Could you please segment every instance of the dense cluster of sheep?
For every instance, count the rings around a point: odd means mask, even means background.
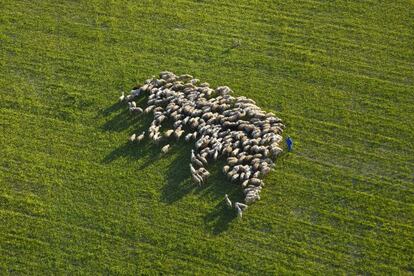
[[[201,185],[206,182],[210,174],[206,168],[210,161],[223,157],[228,159],[222,170],[231,181],[240,184],[244,192],[244,204],[238,202],[232,203],[226,194],[225,201],[227,205],[236,209],[240,218],[247,205],[260,199],[260,192],[264,184],[262,177],[269,173],[274,164],[273,160],[283,151],[279,146],[282,140],[282,133],[284,126],[281,120],[272,113],[268,113],[260,109],[253,100],[245,97],[234,97],[230,88],[226,86],[222,86],[212,89],[207,82],[202,83],[197,79],[187,74],[178,76],[170,72],[161,72],[158,78],[154,77],[145,81],[143,85],[133,89],[129,95],[122,94],[119,100],[123,102],[127,102],[130,112],[138,114],[143,113],[152,113],[154,118],[148,131],[148,136],[157,143],[172,136],[178,140],[187,132],[183,139],[187,141],[195,140],[195,148],[191,152],[191,159],[190,168],[193,180],[196,184]],[[144,110],[136,105],[135,99],[143,93],[148,93],[148,105]],[[139,134],[134,134],[130,137],[130,141],[141,141],[147,133],[143,132]],[[162,132],[160,131],[162,123],[167,121],[172,124],[172,128]],[[167,153],[170,148],[168,144],[161,148],[163,153]]]

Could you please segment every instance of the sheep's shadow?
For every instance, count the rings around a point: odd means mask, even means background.
[[[137,116],[131,116],[130,112],[123,110],[123,111],[119,113],[111,119],[105,122],[103,126],[102,127],[103,130],[107,131],[116,132],[120,132],[128,128],[132,125],[138,124],[140,118]]]
[[[186,195],[191,193],[203,199],[209,199],[213,202],[220,202],[213,207],[213,211],[207,214],[204,218],[206,229],[216,235],[228,229],[229,225],[236,217],[236,213],[234,209],[225,205],[224,200],[224,195],[227,194],[233,199],[239,200],[243,199],[241,190],[234,183],[230,183],[225,177],[221,170],[224,164],[224,160],[219,160],[210,164],[207,168],[211,174],[206,183],[201,186],[195,186],[191,179],[191,175],[189,167],[190,159],[190,152],[193,147],[193,143],[187,143],[179,142],[175,151],[179,154],[171,164],[168,171],[168,181],[162,189],[161,200],[167,203],[171,204],[181,199]]]
[[[101,115],[105,117],[108,116],[114,112],[117,111],[123,107],[125,105],[122,102],[118,101],[117,102],[101,111],[100,114]]]
[[[139,168],[141,169],[148,166],[158,159],[159,151],[148,138],[144,138],[140,143],[127,141],[123,144],[105,156],[102,162],[107,164],[121,157],[128,157],[134,160],[144,158],[149,159]],[[132,127],[135,133],[139,134],[144,131],[147,131],[150,125],[151,120],[150,116],[143,114],[138,115],[132,114],[126,109],[124,109],[113,117],[105,122],[101,127],[103,131],[120,132]]]
[[[203,198],[209,198],[214,202],[221,201],[213,209],[213,211],[207,214],[204,218],[206,229],[216,235],[228,229],[230,222],[234,220],[236,216],[234,209],[230,210],[225,205],[223,200],[226,193],[232,198],[242,199],[241,190],[227,180],[221,170],[224,164],[223,160],[216,161],[207,167],[211,174],[206,184],[200,187],[195,185],[192,181],[189,167],[191,150],[194,146],[194,142],[186,142],[182,139],[176,142],[171,139],[170,143],[172,147],[169,153],[176,156],[170,165],[167,172],[167,183],[162,187],[160,199],[167,204],[171,204],[182,199],[185,196],[191,193]],[[139,143],[128,141],[117,148],[104,157],[102,162],[107,164],[112,162],[121,157],[127,157],[134,160],[145,159],[137,169],[143,169],[151,164],[161,158],[159,146],[155,145],[150,139],[146,138]],[[129,112],[126,108],[109,119],[102,126],[103,131],[120,132],[133,127],[135,133],[139,133],[143,131],[147,131],[152,120],[151,116],[143,114],[137,116]],[[118,111],[122,105],[115,104],[102,111],[101,115],[107,117],[112,113]],[[170,125],[166,124],[165,128],[170,128]]]
[[[233,220],[236,219],[236,212],[234,208],[231,208],[224,203],[224,195],[228,194],[232,201],[240,201],[243,199],[242,192],[238,185],[229,181],[222,172],[222,168],[224,165],[224,160],[218,160],[217,162],[211,165],[208,169],[210,171],[211,175],[208,180],[208,184],[197,191],[200,196],[210,198],[214,202],[218,202],[214,207],[212,211],[204,217],[205,226],[207,231],[211,231],[215,236],[227,230]]]
[[[206,228],[207,231],[211,231],[214,235],[217,235],[225,231],[229,228],[230,222],[237,218],[236,213],[234,209],[229,210],[229,207],[225,205],[224,201],[219,202],[214,208],[214,210],[207,215],[206,215],[204,219]]]
[[[102,130],[107,131],[116,132],[120,132],[133,126],[139,131],[144,131],[148,128],[151,121],[150,116],[144,114],[136,115],[129,112],[125,106],[125,103],[117,102],[111,106],[101,111],[99,115],[105,118],[109,116],[113,113],[120,110],[122,107],[122,111],[118,113],[113,117],[109,119],[101,126]],[[136,101],[138,107],[145,108],[145,101],[148,97],[141,97],[138,101]]]
[[[188,143],[181,141],[174,143],[174,144],[170,153],[178,156],[173,160],[168,169],[167,176],[167,182],[163,187],[161,191],[161,200],[167,203],[173,203],[179,200],[185,196],[185,195],[195,191],[196,187],[190,179],[190,171],[189,167],[190,159],[190,154],[193,144],[194,143]]]
[[[137,160],[141,158],[146,158],[146,162],[139,166],[139,169],[142,169],[150,165],[157,160],[160,154],[158,150],[152,145],[150,141],[145,140],[138,144],[134,142],[127,142],[114,150],[107,155],[102,161],[102,162],[107,164],[121,157],[129,157],[130,159]]]

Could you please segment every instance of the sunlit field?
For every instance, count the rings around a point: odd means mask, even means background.
[[[135,273],[260,275],[292,272],[306,274],[414,274],[414,2],[410,1],[158,1],[3,1],[0,5],[0,273],[45,274],[79,273],[84,274],[131,274]],[[260,201],[250,206],[239,221],[234,211],[227,209],[223,201],[225,192],[233,198],[241,197],[241,189],[226,179],[217,163],[207,185],[200,188],[193,184],[188,166],[192,144],[176,141],[168,154],[162,155],[158,146],[147,139],[139,144],[128,143],[128,136],[149,126],[149,118],[132,116],[118,100],[120,94],[163,70],[192,75],[214,86],[227,85],[239,96],[252,97],[263,110],[275,113],[286,125],[284,135],[294,138],[294,150],[277,159],[275,168],[266,178]]]

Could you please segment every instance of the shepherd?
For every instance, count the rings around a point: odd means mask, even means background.
[[[286,141],[286,142],[288,149],[289,153],[292,149],[293,147],[293,141],[291,137],[288,137]]]

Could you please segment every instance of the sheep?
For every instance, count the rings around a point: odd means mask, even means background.
[[[202,167],[198,169],[198,173],[204,181],[210,176],[210,173],[204,168]]]
[[[153,111],[153,110],[155,107],[155,105],[149,105],[151,106],[146,107],[144,111],[144,113],[148,114]]]
[[[149,138],[156,143],[160,142],[162,137],[169,138],[173,136],[178,140],[183,135],[187,143],[195,139],[195,147],[191,154],[190,169],[193,181],[199,185],[204,183],[210,174],[205,167],[210,159],[217,160],[223,156],[227,157],[226,163],[223,167],[223,173],[232,181],[238,184],[243,190],[245,204],[237,202],[229,205],[236,209],[240,218],[247,205],[260,199],[260,192],[265,183],[260,178],[266,176],[275,165],[273,160],[281,154],[282,150],[279,145],[283,139],[281,134],[285,127],[280,119],[272,113],[261,110],[254,101],[245,97],[232,97],[233,90],[226,86],[221,86],[214,89],[210,88],[208,83],[201,83],[199,79],[187,74],[178,76],[171,72],[163,71],[158,76],[146,80],[143,85],[134,87],[127,96],[123,91],[118,101],[127,103],[129,111],[134,114],[144,113],[153,115],[153,120],[148,131]],[[148,95],[147,107],[143,109],[137,106],[135,98],[145,93]],[[174,128],[167,130],[161,135],[161,124],[168,120]],[[130,141],[140,141],[144,139],[145,131],[140,134],[131,134]],[[171,145],[165,145],[161,150],[163,154],[169,151]],[[227,194],[225,198],[229,200]]]
[[[231,166],[225,165],[223,168],[223,173],[225,173],[225,174],[229,171],[230,167]]]
[[[261,186],[261,185],[263,181],[257,178],[250,178],[249,183],[250,184],[257,186]]]
[[[136,137],[136,141],[140,142],[141,141],[144,139],[145,135],[145,131],[143,131],[140,135]]]
[[[229,166],[233,166],[237,164],[238,164],[239,160],[235,157],[230,157],[228,158],[227,159],[227,163]]]
[[[162,123],[166,118],[166,116],[162,115],[161,115],[157,117],[156,122],[158,124]]]
[[[238,202],[235,202],[235,208],[237,206],[238,207],[242,210],[240,211],[243,211],[248,208],[248,205]]]
[[[171,134],[175,131],[171,129],[166,131],[165,130],[164,136],[167,138],[171,136]]]
[[[241,209],[238,205],[235,205],[235,208],[237,212],[237,216],[241,219],[242,219],[242,215],[243,211]]]
[[[196,158],[190,161],[192,162],[192,163],[198,167],[203,167],[203,163],[199,160]]]
[[[125,93],[123,91],[121,95],[119,98],[119,102],[120,102],[124,101],[125,97]]]
[[[131,106],[129,110],[130,110],[131,114],[132,113],[140,114],[143,113],[143,109],[139,107],[135,107]]]
[[[213,159],[216,160],[217,160],[219,151],[217,150],[214,151]]]
[[[261,172],[260,170],[261,175],[265,176],[266,175],[271,171],[271,168],[269,167],[262,167]]]
[[[153,137],[153,141],[157,144],[161,141],[162,137],[158,131],[157,133],[155,133]]]
[[[202,183],[202,179],[196,174],[192,174],[192,178],[195,183],[199,185],[203,184]]]
[[[283,152],[283,151],[279,146],[278,148],[277,144],[275,145],[271,145],[271,147],[270,151],[273,157],[275,157],[279,155],[279,154]]]
[[[235,175],[233,174],[236,174],[236,172],[232,170],[228,172],[227,171],[227,176],[229,179],[233,179],[231,178]]]
[[[188,133],[185,137],[185,141],[188,142],[190,141],[193,135],[192,133]]]
[[[227,194],[225,194],[225,202],[227,206],[231,208],[232,207],[232,203]]]
[[[199,159],[204,165],[208,165],[208,163],[206,159],[207,158],[202,157],[204,156],[197,155],[197,159]]]
[[[178,129],[177,128],[174,132],[174,135],[177,140],[181,137],[184,132],[184,130]]]
[[[135,89],[134,89],[130,91],[130,94],[135,97],[138,97],[140,95],[141,91],[141,89],[139,88]]]
[[[162,153],[166,154],[169,150],[170,149],[170,145],[168,144],[166,145],[161,149]]]
[[[191,163],[189,164],[190,168],[191,174],[196,174],[196,170],[194,168]]]
[[[260,200],[260,196],[258,194],[255,194],[251,195],[246,195],[245,199],[245,203],[248,204],[250,204],[258,200]]]
[[[178,128],[181,127],[183,122],[180,120],[178,120],[174,122],[173,125],[174,128]]]

